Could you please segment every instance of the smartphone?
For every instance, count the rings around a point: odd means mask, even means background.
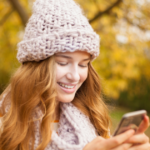
[[[113,135],[114,136],[115,136],[124,132],[130,129],[134,129],[136,131],[139,127],[139,126],[142,121],[144,117],[144,115],[148,114],[147,113],[146,110],[138,110],[140,111],[136,111],[124,114],[118,126]]]

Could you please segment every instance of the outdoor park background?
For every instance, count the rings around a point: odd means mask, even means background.
[[[113,123],[112,132],[116,126],[122,115],[126,112],[142,109],[146,109],[150,114],[150,8],[150,0],[108,0],[110,1],[102,0],[76,0],[76,2],[80,4],[83,9],[84,14],[88,17],[90,23],[93,27],[95,31],[99,34],[101,38],[101,42],[100,55],[93,63],[101,78],[102,85],[105,101],[110,105],[109,108]],[[24,32],[24,28],[31,13],[31,7],[33,3],[33,0],[0,0],[0,94],[4,88],[9,82],[11,75],[20,65],[16,58],[17,48],[17,44],[23,37]],[[150,129],[147,132],[150,138]]]

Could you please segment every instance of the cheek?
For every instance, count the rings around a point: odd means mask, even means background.
[[[58,80],[62,78],[66,73],[66,70],[61,67],[57,66],[56,67],[56,80]]]
[[[88,68],[86,71],[82,71],[80,74],[80,81],[83,82],[87,79],[88,73]]]

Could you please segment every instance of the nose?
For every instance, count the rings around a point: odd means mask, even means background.
[[[78,82],[80,80],[80,76],[78,68],[78,66],[74,65],[76,66],[72,66],[69,70],[67,74],[67,79],[71,80],[73,82]]]

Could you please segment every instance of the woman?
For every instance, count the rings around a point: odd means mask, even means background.
[[[93,30],[88,21],[82,14],[81,9],[77,6],[73,0],[37,0],[34,4],[33,13],[26,27],[24,38],[18,45],[18,51],[17,58],[21,64],[22,63],[20,67],[12,77],[10,84],[2,94],[0,98],[0,105],[2,117],[2,123],[0,133],[0,149],[5,150],[61,150],[112,150],[119,150],[123,149],[134,150],[138,149],[142,150],[146,150],[150,148],[149,139],[144,133],[148,126],[149,119],[146,115],[139,129],[137,135],[131,130],[117,136],[108,139],[109,135],[109,127],[110,121],[106,106],[100,96],[101,92],[100,84],[98,76],[91,65],[91,61],[99,55],[99,37]]]

